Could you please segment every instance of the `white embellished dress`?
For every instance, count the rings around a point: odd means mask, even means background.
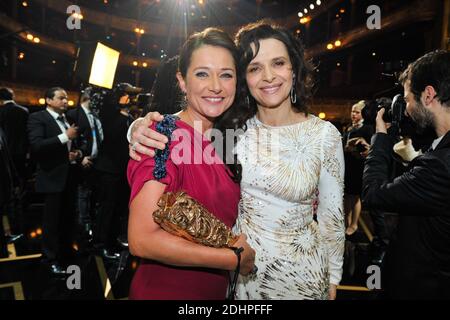
[[[239,213],[234,232],[246,234],[250,245],[256,250],[257,275],[240,276],[237,287],[236,299],[327,299],[329,284],[339,284],[342,274],[345,235],[343,205],[343,189],[344,167],[343,152],[340,132],[330,123],[310,115],[306,121],[291,125],[277,127],[267,126],[254,117],[247,121],[247,129],[235,146],[238,158],[243,167]]]

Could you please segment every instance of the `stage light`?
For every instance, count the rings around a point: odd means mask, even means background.
[[[322,112],[319,113],[319,118],[321,119],[325,119],[326,117],[326,113]]]
[[[28,5],[29,4],[25,1],[23,1],[22,4],[23,7],[27,7]]]
[[[33,39],[33,42],[38,43],[40,43],[40,38],[36,37]]]
[[[296,34],[300,34],[301,32],[300,28],[299,30],[298,28],[296,31]]]
[[[321,5],[321,1],[319,0],[317,0],[316,3],[319,7]]]
[[[108,0],[104,0],[104,2],[103,0],[104,4],[108,4]]]
[[[339,66],[340,68],[341,64],[339,62],[336,64],[338,68]]]
[[[310,4],[310,6],[309,6],[312,11],[314,8],[314,4]]]
[[[36,238],[36,231],[35,233],[34,231],[30,233],[30,237],[32,238]]]
[[[142,66],[145,68],[147,68],[148,64],[145,62],[143,62]]]
[[[301,18],[300,21],[301,24],[305,24],[311,21],[311,18],[309,17],[303,17],[305,18]]]
[[[137,61],[133,61],[132,65],[133,63],[133,66],[138,66],[138,62]]]
[[[136,27],[134,30],[137,34],[138,33],[140,32],[140,29]]]
[[[334,48],[333,44],[329,43],[328,45],[327,43],[327,48],[328,50],[332,50]]]
[[[26,36],[28,40],[32,41],[34,38],[35,37],[31,34],[27,34],[27,36]]]
[[[372,56],[376,56],[376,53],[374,52],[373,51]]]
[[[141,29],[139,30],[140,34],[144,34],[145,33],[144,29]]]
[[[56,64],[56,60],[52,60],[52,64]]]
[[[42,235],[42,230],[43,229],[39,228],[36,230],[36,234],[38,235]]]
[[[339,40],[336,40],[334,44],[336,47],[340,47],[342,44],[343,43]]]
[[[204,4],[204,0],[198,0],[199,5],[203,5]]]
[[[308,11],[305,7],[304,12],[306,15],[308,12]]]
[[[69,100],[68,103],[69,106],[73,106],[74,105],[74,101],[73,100]]]
[[[303,13],[302,12],[298,12],[298,17],[301,18],[303,17]]]
[[[89,79],[89,84],[97,85],[105,88],[112,89],[115,74],[119,58],[120,52],[112,49],[98,42],[97,45],[92,64],[91,71]]]
[[[84,18],[83,15],[75,12],[75,14],[74,12],[71,16],[76,19],[82,20]]]
[[[44,98],[40,98],[38,101],[40,105],[45,105],[46,102]]]
[[[25,55],[23,52],[20,52],[18,57],[20,60],[24,59]]]
[[[345,9],[340,9],[340,11],[339,12],[343,14],[344,12],[345,14]]]

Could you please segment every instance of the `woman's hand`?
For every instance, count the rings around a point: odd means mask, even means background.
[[[337,285],[333,284],[330,284],[329,288],[328,297],[329,300],[334,300],[336,299],[337,289]]]
[[[162,150],[164,149],[166,144],[168,141],[167,137],[149,128],[154,122],[159,122],[163,120],[163,116],[157,112],[149,112],[144,118],[140,118],[135,121],[131,129],[131,138],[129,150],[129,156],[133,159],[137,161],[141,161],[141,157],[137,154],[139,153],[154,157],[154,148]]]
[[[253,269],[254,268],[255,256],[255,252],[246,241],[247,237],[245,234],[241,234],[238,239],[234,246],[238,248],[241,247],[244,249],[241,254],[240,274],[242,275],[246,275],[250,273]]]

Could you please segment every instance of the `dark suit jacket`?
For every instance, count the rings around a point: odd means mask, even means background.
[[[25,156],[28,151],[27,124],[29,114],[28,110],[24,107],[18,105],[15,103],[11,102],[6,104],[2,107],[0,107],[0,126],[3,130],[5,134],[7,139],[10,152],[12,156],[21,155]]]
[[[88,156],[92,154],[93,139],[92,130],[88,119],[86,114],[80,105],[77,108],[69,110],[66,114],[67,119],[70,124],[75,124],[78,128],[77,146],[82,152],[84,156]]]
[[[14,186],[17,185],[17,175],[12,160],[7,143],[5,133],[0,126],[0,208],[10,200],[12,196]]]
[[[393,181],[389,181],[389,177],[392,166],[392,152],[393,142],[387,134],[375,134],[372,140],[372,148],[366,161],[363,182],[363,204],[368,207],[399,213],[398,229],[392,242],[387,258],[387,288],[391,297],[398,298],[450,298],[450,145],[450,132],[448,132],[434,150],[416,158],[412,162],[408,171],[398,177]]]
[[[60,128],[54,119],[47,110],[30,114],[28,125],[28,134],[30,143],[31,153],[37,162],[38,168],[36,180],[36,192],[51,193],[62,192],[65,187],[70,165],[69,160],[69,155],[67,145],[61,143],[57,136],[62,133]]]
[[[126,137],[128,128],[134,119],[130,116],[123,115],[115,106],[107,105],[100,109],[99,118],[102,124],[104,136],[104,139],[99,149],[99,153],[95,167],[99,171],[126,176],[126,171],[129,159],[128,152],[128,148],[129,144]]]

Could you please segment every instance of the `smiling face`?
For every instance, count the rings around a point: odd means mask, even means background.
[[[258,106],[268,108],[276,108],[285,105],[291,107],[290,92],[292,86],[293,78],[292,66],[287,49],[283,42],[272,38],[259,41],[260,47],[258,53],[246,68],[246,78],[248,87],[251,94],[257,102]],[[252,49],[255,53],[255,47],[252,43]]]
[[[187,109],[198,118],[202,118],[213,119],[219,116],[229,108],[233,103],[236,91],[236,68],[234,60],[230,52],[226,49],[214,46],[204,45],[194,51],[192,54],[185,78],[184,79],[179,71],[177,75],[181,90],[186,93],[187,105]]]

